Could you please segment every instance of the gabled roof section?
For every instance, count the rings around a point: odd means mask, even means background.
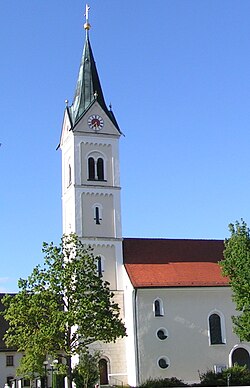
[[[113,123],[120,133],[121,132],[114,116],[113,112],[107,108],[101,86],[92,50],[89,38],[89,27],[86,31],[86,37],[81,61],[73,104],[70,107],[70,116],[74,127],[91,105],[97,100],[100,105],[105,112],[109,117]]]
[[[223,260],[224,241],[220,240],[191,240],[169,239],[133,239],[125,238],[123,242],[123,254],[125,267],[132,283],[135,288],[160,287],[209,287],[228,286],[228,279],[222,276],[221,270],[218,262]]]

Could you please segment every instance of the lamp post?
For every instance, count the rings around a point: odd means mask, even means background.
[[[44,388],[47,388],[47,370],[48,362],[46,359],[43,363],[44,369],[44,376],[45,374],[44,381]]]
[[[51,367],[51,372],[52,384],[52,388],[54,388],[54,371],[57,367],[58,361],[56,358],[55,361],[54,359],[50,365]]]

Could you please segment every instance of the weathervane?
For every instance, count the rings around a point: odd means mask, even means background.
[[[85,12],[84,16],[85,14],[86,21],[84,25],[84,29],[87,31],[90,29],[91,25],[89,23],[89,12],[90,8],[88,4],[86,4]]]

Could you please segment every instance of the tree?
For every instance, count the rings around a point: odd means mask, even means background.
[[[100,358],[100,356],[99,352],[94,352],[96,353],[92,354],[87,351],[86,353],[82,354],[81,354],[78,365],[73,369],[73,380],[76,386],[76,388],[93,388],[96,383],[97,382],[99,377],[99,373],[98,362]]]
[[[95,258],[91,249],[82,244],[77,235],[71,234],[62,236],[60,245],[56,246],[52,243],[43,243],[43,250],[45,257],[43,266],[37,265],[27,279],[20,279],[18,283],[19,291],[14,297],[7,295],[2,299],[6,307],[4,314],[9,326],[4,338],[8,347],[15,347],[20,351],[26,352],[22,359],[19,370],[25,376],[33,376],[37,373],[41,375],[42,371],[42,363],[48,355],[55,357],[60,354],[66,361],[66,365],[61,367],[61,371],[66,373],[68,378],[68,386],[72,387],[72,373],[71,356],[77,354],[85,354],[90,344],[96,341],[111,342],[126,335],[125,328],[119,316],[119,306],[113,300],[114,295],[109,288],[109,283],[104,281],[98,274],[97,267],[97,258]]]
[[[250,341],[250,231],[245,222],[241,218],[241,222],[236,221],[235,225],[230,223],[229,228],[231,234],[230,238],[225,240],[224,260],[221,263],[222,270],[224,275],[229,277],[229,281],[233,294],[232,298],[236,305],[236,310],[242,313],[232,317],[235,332],[241,340]]]

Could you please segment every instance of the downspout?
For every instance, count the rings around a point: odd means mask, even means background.
[[[135,341],[135,352],[136,370],[136,383],[137,387],[140,383],[139,382],[140,378],[139,367],[140,369],[139,358],[138,339],[138,329],[137,310],[137,288],[135,288],[134,293],[134,323]]]

